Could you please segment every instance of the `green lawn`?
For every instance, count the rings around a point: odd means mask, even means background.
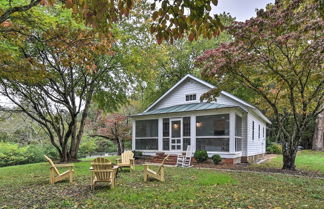
[[[299,151],[296,158],[296,168],[299,170],[309,171],[323,173],[324,175],[324,152],[313,151],[309,150],[302,150],[304,151]],[[265,163],[261,164],[253,164],[252,167],[276,168],[281,168],[282,166],[282,155],[278,155],[278,156],[272,159]]]
[[[116,188],[112,190],[105,187],[98,187],[95,191],[91,191],[89,186],[90,176],[89,167],[91,161],[83,161],[76,164],[75,183],[71,185],[67,181],[53,185],[48,184],[49,167],[48,163],[41,163],[0,168],[0,208],[246,208],[250,207],[257,208],[323,208],[324,202],[324,179],[303,177],[295,177],[279,174],[263,174],[231,172],[223,172],[211,170],[202,170],[191,168],[166,168],[166,182],[162,183],[157,181],[143,182],[142,166],[137,166],[135,172],[122,171],[119,175]]]

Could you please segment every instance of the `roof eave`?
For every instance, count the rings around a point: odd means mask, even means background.
[[[127,117],[134,118],[138,117],[153,116],[157,115],[174,114],[178,113],[193,112],[200,112],[212,110],[227,109],[239,109],[245,112],[248,112],[239,106],[233,106],[231,107],[226,107],[218,108],[214,108],[202,110],[191,110],[187,111],[173,112],[157,113],[151,114],[135,115],[131,115]]]

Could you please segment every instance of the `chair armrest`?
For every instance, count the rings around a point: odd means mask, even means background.
[[[54,165],[58,168],[70,167],[74,167],[74,164],[56,164]]]

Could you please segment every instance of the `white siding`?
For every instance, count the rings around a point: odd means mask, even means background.
[[[153,107],[152,110],[176,105],[184,104],[192,102],[200,102],[200,96],[210,90],[208,87],[190,78],[188,78],[171,92],[164,98]],[[196,94],[196,101],[185,101],[185,95],[187,95],[188,94]]]
[[[261,154],[265,153],[265,148],[266,144],[265,137],[263,137],[262,132],[262,127],[266,127],[266,124],[258,117],[250,112],[249,111],[247,118],[247,123],[248,121],[247,128],[247,152],[247,156],[258,155],[256,154]],[[254,139],[252,139],[253,134],[252,133],[253,127],[252,129],[252,125],[254,120]],[[260,139],[258,136],[258,127],[260,124]]]

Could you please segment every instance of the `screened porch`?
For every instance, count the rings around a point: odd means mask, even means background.
[[[219,114],[202,114],[182,116],[170,115],[168,117],[164,117],[145,119],[136,119],[133,123],[133,149],[136,150],[146,152],[154,152],[179,153],[186,150],[188,145],[191,145],[193,153],[196,150],[205,150],[209,153],[236,153],[242,151],[242,129],[243,123],[242,116],[235,111],[231,111],[231,112]]]

